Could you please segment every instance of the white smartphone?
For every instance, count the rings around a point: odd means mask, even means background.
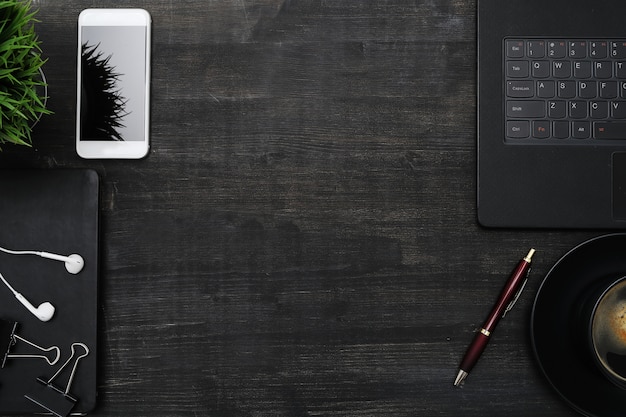
[[[150,61],[151,41],[151,18],[148,12],[142,9],[85,9],[80,14],[78,20],[77,99],[76,148],[79,157],[91,159],[137,159],[145,157],[149,150]]]

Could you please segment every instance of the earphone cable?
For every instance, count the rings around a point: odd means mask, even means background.
[[[14,295],[18,294],[17,293],[17,292],[7,281],[1,273],[0,274],[0,278],[5,285],[11,290]]]
[[[0,246],[0,251],[1,251],[8,254],[17,255],[40,255],[40,253],[36,251],[17,251],[8,249],[1,247]]]

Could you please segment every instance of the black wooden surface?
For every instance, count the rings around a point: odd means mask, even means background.
[[[33,149],[2,146],[1,168],[95,168],[101,176],[101,264],[99,404],[93,415],[325,416],[575,416],[553,391],[536,366],[529,340],[529,314],[539,283],[552,264],[571,247],[602,231],[487,230],[476,224],[476,171],[475,112],[476,76],[475,1],[323,1],[231,0],[217,1],[35,1],[50,90],[49,108],[55,112],[36,127]],[[153,16],[152,149],[148,158],[138,161],[85,161],[74,152],[76,19],[81,9],[96,6],[143,6]],[[484,356],[461,389],[452,386],[459,360],[516,262],[531,246],[537,249],[532,277],[516,308],[503,320]]]

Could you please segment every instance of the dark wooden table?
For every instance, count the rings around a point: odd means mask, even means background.
[[[476,1],[342,1],[268,0],[97,2],[97,6],[137,6],[146,8],[153,17],[152,148],[148,158],[138,161],[83,161],[74,153],[76,22],[79,11],[95,2],[67,1],[33,1],[40,10],[38,28],[45,57],[52,114],[36,126],[33,149],[2,146],[0,168],[94,168],[101,177],[101,267],[99,405],[93,415],[323,416],[576,416],[549,386],[535,363],[529,339],[529,319],[533,300],[543,276],[567,249],[603,231],[523,230],[488,230],[476,224],[476,115]],[[515,263],[531,246],[537,249],[532,277],[516,308],[503,321],[481,361],[461,389],[452,386],[460,359]]]

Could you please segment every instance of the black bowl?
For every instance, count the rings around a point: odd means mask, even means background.
[[[551,269],[543,280],[534,302],[531,320],[531,340],[536,358],[542,371],[552,386],[567,403],[583,415],[601,417],[624,416],[626,412],[626,391],[607,380],[597,367],[590,352],[583,321],[585,316],[584,307],[589,296],[597,287],[603,283],[626,275],[626,232],[601,236],[582,243],[565,254]]]

